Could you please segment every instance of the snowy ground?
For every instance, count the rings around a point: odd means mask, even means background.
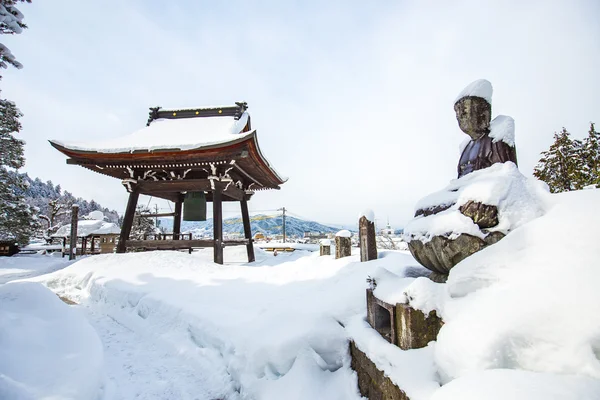
[[[595,242],[600,234],[600,216],[594,209],[600,202],[600,189],[573,193],[548,196],[546,214],[510,232],[502,241],[463,261],[454,268],[447,284],[436,284],[422,277],[424,271],[407,252],[380,251],[380,259],[360,264],[357,255],[339,260],[306,251],[282,252],[277,257],[256,247],[257,263],[245,263],[245,247],[227,248],[224,267],[212,263],[210,249],[190,254],[171,251],[90,256],[73,264],[50,256],[16,257],[1,260],[0,276],[4,282],[18,277],[42,283],[56,293],[80,304],[69,308],[40,286],[35,284],[35,307],[28,306],[17,282],[0,285],[4,295],[0,314],[20,323],[3,324],[0,333],[0,349],[20,349],[31,361],[40,356],[47,364],[54,357],[64,360],[59,351],[41,340],[33,353],[22,342],[15,348],[20,327],[41,319],[55,330],[68,330],[61,335],[79,337],[69,321],[85,331],[84,315],[102,341],[104,366],[82,366],[85,393],[100,392],[104,400],[123,399],[359,399],[355,374],[350,368],[348,345],[349,337],[414,400],[484,399],[600,399],[600,320],[597,314],[600,249]],[[376,295],[389,302],[409,301],[413,307],[425,310],[436,309],[446,322],[437,340],[424,349],[404,351],[387,343],[364,322],[366,276],[377,278]],[[20,372],[11,368],[12,362],[0,362],[0,398],[21,399],[6,390],[17,387],[8,378],[19,377],[28,390],[64,390],[53,382],[68,378],[63,373],[52,379],[35,380],[35,363],[22,363]],[[20,298],[22,306],[14,307],[6,298]],[[18,352],[12,351],[0,358],[14,360]],[[47,314],[41,306],[47,303],[55,310]],[[93,335],[86,335],[88,344],[94,342]],[[47,275],[34,276],[49,270],[57,270]],[[67,395],[61,398],[93,398]]]
[[[36,254],[28,255],[22,255],[18,254],[12,257],[0,257],[0,284],[19,279],[28,278],[56,271],[65,267],[72,263],[68,259],[68,257],[62,258],[59,252],[51,255],[40,255]]]
[[[388,253],[379,260],[368,264],[357,262],[357,255],[340,261],[299,250],[274,256],[257,248],[257,262],[250,265],[242,261],[246,255],[243,247],[226,249],[225,259],[230,261],[226,266],[218,266],[209,261],[213,253],[207,250],[189,254],[178,252],[155,252],[90,257],[60,271],[38,278],[57,293],[80,304],[103,340],[109,381],[108,394],[115,399],[133,398],[266,399],[297,398],[346,399],[359,398],[355,375],[350,368],[347,333],[344,326],[352,316],[365,313],[364,303],[365,277],[380,264],[400,272],[415,262],[407,253]]]

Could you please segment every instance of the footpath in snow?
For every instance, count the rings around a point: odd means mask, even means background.
[[[211,262],[212,252],[202,251],[191,254],[170,251],[88,257],[60,271],[37,278],[55,292],[80,304],[104,343],[106,368],[109,380],[107,393],[116,399],[137,397],[144,398],[254,399],[359,399],[355,373],[351,370],[346,325],[353,316],[365,314],[364,300],[365,278],[372,270],[384,265],[400,274],[409,267],[420,270],[409,253],[384,252],[381,259],[370,263],[360,263],[357,256],[339,260],[299,250],[274,256],[257,248],[258,262],[250,264],[241,262],[246,253],[243,247],[227,248],[226,259],[232,262],[222,267]]]

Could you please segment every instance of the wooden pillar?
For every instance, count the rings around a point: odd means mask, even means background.
[[[93,236],[91,236],[91,246],[90,253],[93,255],[95,251],[95,237]]]
[[[250,221],[247,202],[245,197],[240,202],[241,206],[241,210],[244,229],[244,234],[246,239],[248,240],[247,247],[248,262],[255,262],[255,256],[254,252]]]
[[[181,228],[182,209],[183,199],[183,195],[180,195],[178,200],[175,204],[174,216],[173,227],[173,240],[177,240],[180,238]]]
[[[215,188],[213,192],[213,221],[214,253],[214,262],[218,264],[223,264],[223,248],[222,203],[222,186],[219,182],[215,182]]]
[[[66,256],[65,255],[66,247],[66,237],[63,237],[62,242],[62,257]]]
[[[121,230],[119,241],[117,248],[117,253],[124,253],[126,250],[126,242],[129,238],[135,214],[135,212],[139,196],[139,193],[135,187],[130,194],[125,213],[123,220],[123,224]]]
[[[78,209],[80,208],[75,203],[72,207],[71,223],[70,238],[69,260],[75,260],[76,256],[77,236]]]
[[[81,254],[82,255],[86,255],[87,245],[87,237],[82,237]]]

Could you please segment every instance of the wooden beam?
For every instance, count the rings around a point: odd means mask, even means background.
[[[214,262],[218,264],[223,264],[223,230],[222,207],[222,187],[221,183],[217,182],[215,184],[215,188],[213,192],[213,226],[214,248]]]
[[[121,229],[119,242],[117,248],[117,253],[125,253],[126,249],[126,243],[129,238],[135,214],[137,204],[139,197],[139,192],[135,186],[130,194],[128,201],[127,206],[123,220],[123,224]]]
[[[153,218],[156,217],[170,217],[175,216],[175,212],[171,212],[173,213],[159,213],[145,214],[141,214],[138,216],[143,217]]]
[[[139,191],[143,193],[177,192],[188,191],[210,191],[211,187],[210,180],[206,179],[183,179],[185,180],[163,181],[138,181]]]
[[[227,189],[223,191],[223,194],[235,200],[240,201],[245,198],[245,191],[244,191],[238,187],[231,183]]]
[[[243,197],[240,203],[241,205],[241,210],[244,229],[244,234],[247,241],[248,239],[247,248],[248,262],[255,262],[255,257],[251,229],[247,201],[247,200]]]
[[[248,240],[246,239],[233,239],[231,240],[223,240],[223,245],[224,247],[231,246],[248,245]]]
[[[182,207],[183,203],[184,197],[183,195],[179,195],[179,199],[178,200],[175,204],[175,208],[173,226],[173,236],[176,241],[180,237],[178,237],[181,232]]]
[[[135,248],[170,249],[181,249],[195,247],[213,247],[215,241],[207,239],[179,240],[126,240],[126,247]]]

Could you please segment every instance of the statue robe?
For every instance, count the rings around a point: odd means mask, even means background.
[[[496,163],[502,163],[511,161],[517,164],[516,149],[501,140],[496,142],[486,134],[479,139],[470,141],[462,152],[457,170],[459,178],[471,172],[489,167]]]

